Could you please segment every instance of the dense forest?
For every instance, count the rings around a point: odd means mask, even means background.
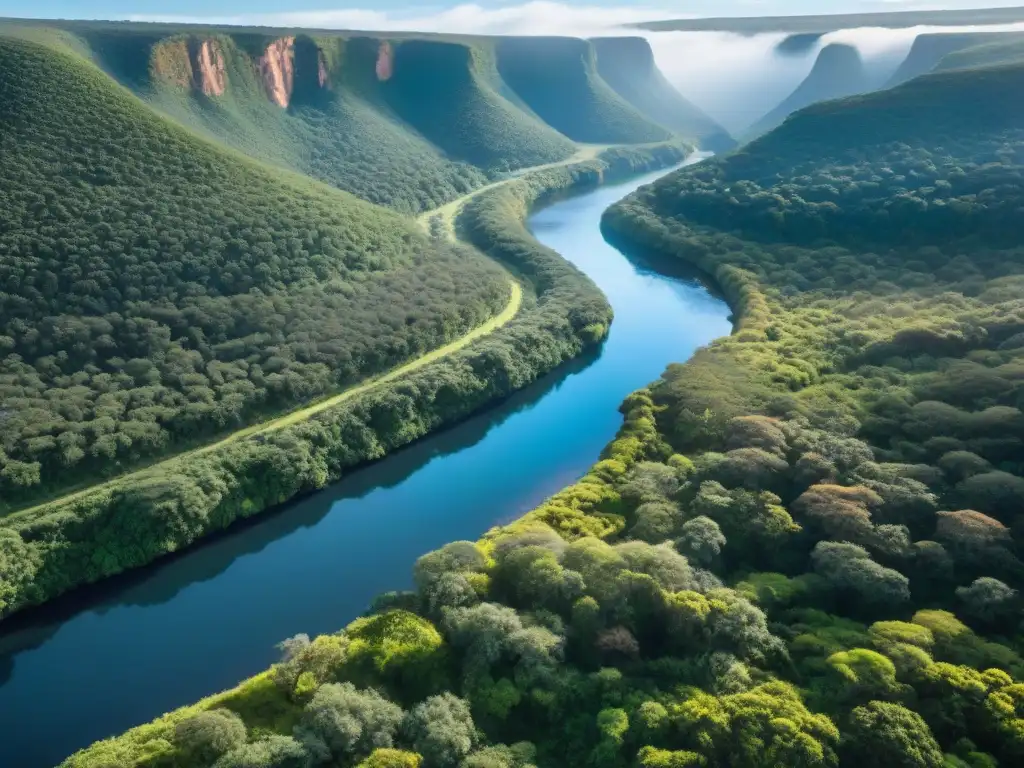
[[[465,239],[516,273],[526,287],[524,305],[511,323],[464,349],[308,419],[165,462],[47,505],[8,515],[0,521],[0,617],[50,599],[70,589],[137,567],[190,545],[205,535],[335,481],[354,467],[383,456],[436,429],[454,423],[525,386],[604,339],[612,316],[607,301],[588,278],[530,236],[523,223],[530,206],[544,194],[588,185],[677,162],[689,149],[668,145],[660,148],[610,150],[599,159],[535,173],[475,197],[459,219]]]
[[[831,99],[836,99],[873,90],[874,85],[870,80],[859,51],[853,46],[837,43],[832,43],[825,46],[818,54],[811,72],[788,97],[743,133],[748,140],[760,136],[777,127],[791,114],[807,106]]]
[[[663,141],[671,137],[671,132],[639,112],[598,75],[598,54],[592,41],[561,38],[501,38],[496,45],[498,71],[506,84],[530,109],[551,126],[575,141],[600,144],[613,144]]]
[[[589,104],[587,117],[626,144],[668,139],[636,150],[579,146],[536,114],[498,71],[532,57],[524,40],[507,50],[495,39],[399,35],[389,38],[266,30],[105,23],[4,21],[0,34],[0,417],[0,617],[186,547],[205,535],[302,495],[525,386],[604,338],[611,318],[607,303],[588,279],[531,240],[520,222],[541,194],[679,161],[693,146],[643,116],[598,78],[594,44],[562,37],[539,42],[546,56],[582,52],[566,100]],[[431,208],[468,199],[461,240],[429,225]],[[337,397],[410,361],[422,362],[416,373]],[[549,168],[525,180],[507,174],[525,166]],[[528,77],[519,84],[525,96],[535,95]],[[424,211],[420,222],[399,214]]]
[[[646,39],[638,37],[622,38],[595,38],[590,41],[596,53],[597,73],[616,93],[642,113],[677,134],[696,140],[703,149],[718,152],[727,151],[735,147],[736,143],[724,128],[698,107],[683,97],[668,81],[658,68],[650,45]]]
[[[445,343],[499,311],[508,302],[508,279],[501,269],[467,249],[430,242],[413,222],[304,180],[279,175],[220,152],[152,115],[88,64],[33,43],[0,38],[0,124],[5,148],[0,157],[0,344],[0,398],[4,405],[0,490],[6,508],[86,479],[90,481],[286,408],[330,393]]]
[[[1024,263],[1013,213],[1020,209],[1024,106],[1005,96],[1024,87],[1024,69],[1004,67],[931,75],[890,91],[808,108],[760,140],[732,154],[671,174],[611,209],[605,219],[609,236],[686,261],[713,276],[737,312],[737,329],[623,404],[624,428],[587,475],[517,522],[491,530],[480,542],[455,542],[418,560],[413,591],[383,595],[366,615],[335,635],[285,640],[278,665],[238,687],[70,757],[67,768],[110,766],[525,768],[550,765],[735,768],[881,765],[911,768],[990,768],[1024,761],[1024,650],[1021,603],[1024,490],[1022,380]],[[466,211],[468,231],[506,221],[532,197],[521,187],[481,201]],[[502,228],[505,247],[528,242],[520,232]]]

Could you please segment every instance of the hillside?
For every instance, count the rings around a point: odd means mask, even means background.
[[[719,525],[725,565],[714,574],[750,589],[796,667],[775,674],[800,683],[811,711],[828,715],[837,730],[838,756],[820,764],[854,766],[866,760],[912,766],[1016,765],[1022,754],[1020,693],[1024,676],[1020,591],[1024,584],[1024,421],[1020,371],[1024,368],[1024,245],[1018,221],[1024,198],[1024,104],[1005,95],[1024,88],[1024,67],[956,71],[921,77],[895,89],[809,107],[740,152],[667,176],[612,209],[605,217],[609,233],[681,258],[715,276],[740,314],[737,333],[667,372],[651,391],[660,437],[689,460],[671,459],[661,473],[684,466],[683,521],[702,513]],[[706,688],[701,707],[723,706],[728,695]],[[967,679],[977,688],[973,705],[961,697]],[[672,747],[702,750],[684,737]]]
[[[632,105],[601,79],[592,43],[568,38],[483,38],[397,34],[391,37],[340,32],[147,25],[104,22],[56,22],[46,27],[12,20],[0,23],[8,35],[59,45],[87,57],[150,106],[208,138],[234,148],[254,158],[307,175],[369,201],[411,214],[444,204],[503,172],[564,160],[574,153],[573,141],[600,143],[645,143],[666,139],[677,128],[695,136],[715,134],[715,124],[679,96],[656,70],[649,49],[641,53],[650,58],[619,83]],[[564,73],[560,79],[548,78],[548,70]]]
[[[788,116],[801,109],[818,102],[845,97],[869,90],[871,85],[859,52],[853,46],[832,43],[826,46],[819,53],[812,70],[796,90],[779,105],[753,125],[746,133],[747,138],[757,137],[781,125]]]
[[[449,341],[498,311],[507,302],[509,287],[501,268],[471,251],[429,242],[413,222],[307,179],[258,165],[206,142],[162,119],[81,57],[62,49],[0,36],[0,129],[4,151],[0,155],[0,339],[5,356],[0,366],[0,397],[4,404],[1,493],[7,508],[87,479],[91,481],[353,383]]]
[[[997,66],[1016,65],[1024,63],[1024,35],[1013,34],[1004,36],[984,43],[955,51],[945,56],[935,67],[933,71],[940,72],[955,69],[967,69]]]
[[[972,37],[962,49],[927,40],[906,72],[942,53],[932,70],[886,90],[846,96],[871,86],[855,48],[826,46],[810,75],[748,145],[664,176],[606,211],[603,235],[633,256],[639,276],[673,259],[666,272],[703,274],[731,304],[735,328],[621,403],[622,429],[587,473],[522,517],[418,558],[404,591],[381,595],[340,632],[283,639],[277,664],[236,687],[69,756],[63,768],[1002,768],[1024,765],[1024,227],[1024,61],[1020,39]],[[716,131],[672,92],[638,43],[547,38],[472,38],[70,24],[55,30],[12,25],[0,43],[0,618],[179,551],[228,526],[321,489],[357,468],[480,411],[604,341],[613,309],[587,275],[533,238],[526,219],[537,203],[639,171],[678,163],[693,148],[680,140],[648,145],[677,131]],[[155,683],[130,661],[63,622],[27,616],[25,641],[53,632],[104,691],[133,677],[150,694]],[[326,549],[362,522],[345,511],[279,555],[298,568],[311,538]],[[221,611],[245,629],[245,611],[216,589],[184,612]],[[81,622],[160,600],[150,592],[82,609]],[[316,572],[301,588],[336,607],[347,585]],[[44,704],[73,690],[52,675],[34,689]],[[47,712],[25,730],[41,741],[61,728]],[[130,642],[166,650],[168,637],[121,630]],[[498,493],[471,463],[465,480]],[[429,486],[447,503],[458,494],[434,478]],[[413,492],[392,497],[425,518]],[[391,541],[367,536],[366,561]],[[192,631],[198,649],[224,640]],[[401,214],[449,201],[417,219]],[[517,456],[491,450],[511,470]],[[25,657],[6,656],[8,676]]]
[[[933,71],[946,56],[960,50],[993,42],[998,42],[1006,38],[1005,33],[934,33],[917,36],[904,62],[899,66],[886,85],[887,88],[903,84],[916,77]]]
[[[548,124],[575,141],[600,144],[623,143],[646,143],[666,140],[671,133],[646,117],[617,94],[598,74],[596,53],[593,42],[569,38],[500,38],[496,45],[498,71],[507,86],[535,113]]]
[[[727,151],[736,145],[726,130],[700,109],[685,99],[665,78],[657,66],[650,44],[642,37],[629,38],[596,38],[591,41],[596,51],[598,73],[617,94],[643,114],[682,137],[696,141],[702,149],[718,152]]]
[[[573,155],[574,147],[571,141],[509,101],[499,92],[501,88],[493,53],[488,47],[438,41],[408,40],[394,44],[388,78],[377,86],[381,96],[395,114],[451,157],[491,171],[504,171],[563,160]]]
[[[67,768],[146,763],[171,768],[330,764],[414,768],[577,766],[660,768],[853,768],[867,764],[913,768],[988,768],[1018,765],[1024,752],[1024,666],[1021,613],[1024,578],[1024,246],[1018,220],[1024,199],[1024,103],[1006,96],[1024,89],[1024,67],[1005,66],[928,75],[891,90],[816,104],[740,150],[670,174],[613,207],[605,217],[606,233],[633,248],[679,259],[715,279],[737,314],[736,330],[622,403],[623,429],[586,476],[516,522],[490,530],[479,542],[455,542],[418,559],[411,590],[382,596],[365,615],[337,634],[286,640],[279,663],[239,687],[87,749],[66,761]],[[523,247],[500,213],[534,198],[513,183],[469,207],[470,230],[497,224],[504,242]]]
[[[154,108],[214,139],[260,159],[298,171],[373,202],[411,213],[438,205],[485,181],[483,172],[445,158],[437,148],[370,104],[358,87],[364,79],[373,81],[379,41],[363,47],[335,37],[313,38],[307,35],[240,34],[217,30],[206,33],[170,30],[154,33],[126,24],[71,28],[97,63]]]

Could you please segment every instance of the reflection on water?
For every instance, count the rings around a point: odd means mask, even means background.
[[[274,659],[273,645],[288,635],[335,631],[360,614],[378,593],[409,586],[412,564],[419,555],[453,540],[477,538],[492,525],[513,519],[583,474],[622,423],[617,407],[628,393],[656,378],[669,362],[685,360],[696,347],[730,331],[727,307],[690,276],[657,274],[649,262],[629,261],[601,237],[599,225],[603,209],[657,174],[554,203],[530,218],[536,236],[587,272],[609,296],[617,317],[603,349],[554,373],[495,409],[369,466],[313,497],[235,528],[197,548],[4,624],[0,645],[0,721],[6,725],[0,744],[0,766],[48,766],[83,746],[230,685],[262,669]]]

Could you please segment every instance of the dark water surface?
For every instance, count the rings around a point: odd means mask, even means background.
[[[234,684],[275,661],[274,645],[288,635],[335,632],[361,613],[378,593],[410,586],[412,562],[422,554],[453,540],[476,539],[493,525],[514,519],[585,473],[622,423],[617,408],[627,394],[657,378],[669,362],[686,360],[697,347],[731,331],[728,307],[691,277],[658,275],[636,258],[629,260],[604,240],[598,228],[602,211],[637,187],[662,175],[664,171],[553,203],[531,217],[529,224],[538,238],[586,272],[607,293],[616,313],[610,336],[600,352],[566,366],[494,410],[373,464],[309,499],[243,525],[192,550],[5,623],[0,641],[0,767],[52,766],[75,750]]]

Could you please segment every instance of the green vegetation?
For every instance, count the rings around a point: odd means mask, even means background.
[[[610,318],[607,303],[585,277],[536,245],[520,221],[541,193],[681,158],[684,144],[611,152],[597,161],[601,146],[581,147],[543,122],[501,78],[494,39],[397,35],[386,38],[323,33],[88,22],[0,23],[0,125],[5,147],[0,163],[0,483],[0,617],[87,583],[139,566],[340,477],[345,472],[507,396],[604,337]],[[581,99],[630,140],[670,137],[616,96],[594,71],[591,44],[577,41],[588,53]],[[449,239],[450,219],[466,200],[472,201],[463,226],[475,247]],[[546,170],[503,190],[496,178],[527,166]],[[429,210],[421,224],[398,214]]]
[[[0,175],[5,181],[0,208],[0,342],[6,355],[0,368],[0,394],[5,406],[0,492],[8,509],[152,459],[346,387],[451,341],[499,311],[508,301],[508,282],[501,269],[467,249],[429,242],[413,222],[311,182],[267,170],[215,149],[160,119],[82,60],[41,45],[0,38],[0,75],[5,96],[0,115],[7,150],[0,158]]]
[[[1024,251],[1018,222],[1024,203],[1024,103],[1024,69],[1003,49],[972,54],[1003,66],[928,74],[892,90],[810,106],[738,152],[672,174],[613,207],[605,221],[609,235],[684,261],[714,278],[736,311],[737,329],[625,401],[623,429],[586,476],[516,522],[423,556],[414,567],[414,590],[381,596],[371,611],[335,635],[286,639],[275,667],[233,689],[85,750],[64,762],[67,768],[313,766],[461,768],[550,766],[756,768],[760,766],[966,768],[1019,765],[1024,758],[1024,388]],[[297,307],[312,313],[332,287],[355,308],[364,287],[404,285],[420,275],[444,299],[470,280],[479,316],[460,315],[464,329],[508,300],[501,272],[468,246],[447,245],[447,209],[435,214],[431,242],[409,222],[338,192],[229,156],[166,124],[74,55],[22,41],[0,40],[0,125],[18,151],[4,164],[2,260],[10,387],[43,386],[107,404],[119,386],[169,388],[185,397],[211,386],[185,374],[163,380],[164,367],[197,352],[196,374],[209,376],[243,357],[221,359],[195,307],[247,306],[245,322],[278,322],[245,356],[286,348]],[[472,345],[271,430],[252,432],[51,504],[6,516],[0,528],[0,612],[7,613],[186,546],[207,533],[306,492],[523,386],[605,337],[612,312],[598,290],[580,272],[532,239],[523,222],[531,206],[548,194],[679,159],[684,146],[606,150],[598,159],[557,164],[467,196],[456,225],[462,238],[513,271],[525,290],[516,319]],[[534,115],[573,137],[585,132],[636,142],[663,133],[597,78],[593,45],[559,40],[497,42],[497,60],[454,44],[376,43],[380,100],[434,143],[445,131],[398,93],[402,50],[473,73],[442,95],[458,114],[515,116],[515,121],[475,117],[493,140],[457,142],[451,149],[491,170],[509,167],[517,130],[536,138],[538,158],[559,151]],[[29,417],[3,414],[26,445],[4,450],[3,482],[28,493],[47,465],[27,460]],[[34,406],[76,425],[81,421],[52,394]],[[115,150],[114,135],[146,157],[145,177]],[[265,36],[233,36],[240,52],[268,51]],[[67,463],[82,442],[53,440]],[[564,77],[579,100],[555,102]],[[116,358],[127,379],[110,374],[96,382]]]
[[[1024,673],[1020,547],[1024,524],[1024,421],[1021,384],[1024,359],[1024,258],[1014,217],[1024,185],[1024,105],[998,95],[1020,91],[1024,69],[1002,68],[931,75],[893,90],[812,107],[739,152],[671,174],[614,207],[605,218],[609,234],[681,259],[715,277],[737,312],[738,328],[623,403],[624,428],[587,475],[520,520],[489,532],[480,542],[454,542],[416,562],[413,591],[382,596],[369,613],[336,635],[285,641],[280,664],[241,687],[81,752],[64,763],[69,768],[117,764],[186,768],[195,749],[222,751],[216,766],[252,765],[251,754],[287,755],[289,765],[518,766],[701,766],[705,768],[878,765],[941,768],[1012,766],[1024,759]],[[533,195],[527,182],[483,195],[465,211],[467,234],[499,228],[511,244],[526,244],[506,223]]]
[[[760,136],[782,124],[787,117],[801,109],[818,102],[845,97],[872,90],[859,51],[851,45],[833,43],[826,46],[820,51],[811,72],[790,96],[746,131],[749,138]]]
[[[249,431],[241,436],[48,504],[5,517],[0,528],[0,573],[4,574],[1,614],[8,614],[71,589],[141,565],[189,545],[205,535],[335,481],[353,466],[378,458],[442,426],[453,423],[524,386],[603,339],[612,318],[606,300],[588,279],[530,236],[522,223],[531,205],[544,193],[669,164],[682,158],[687,148],[667,146],[661,148],[607,151],[600,159],[530,174],[473,197],[460,221],[466,238],[513,270],[528,288],[522,311],[506,326],[467,347],[394,380],[367,389],[355,398],[342,398],[305,421],[286,419],[273,431]]]
[[[811,107],[739,153],[667,177],[610,211],[606,221],[610,231],[686,260],[715,275],[741,313],[738,333],[667,372],[652,392],[659,429],[673,450],[689,455],[690,515],[701,513],[720,526],[725,545],[702,529],[725,568],[714,571],[767,611],[775,633],[786,641],[809,707],[829,715],[839,728],[840,765],[872,759],[887,765],[1014,765],[1024,753],[1019,691],[1024,673],[1021,615],[1024,472],[1020,383],[1024,259],[1014,215],[1024,191],[1024,108],[1004,95],[1024,85],[1024,68],[1003,67],[929,75],[890,91]]]
[[[950,53],[939,62],[934,71],[941,71],[953,69],[967,69],[1007,65],[1018,65],[1024,63],[1024,35],[1007,33],[982,44],[978,44]]]
[[[735,147],[735,142],[726,130],[700,109],[685,99],[665,78],[657,66],[650,46],[644,38],[595,38],[591,42],[596,52],[598,73],[620,96],[642,113],[677,134],[696,142],[701,148],[722,153]]]
[[[213,140],[231,146],[255,158],[305,174],[375,203],[412,213],[440,205],[485,182],[482,170],[445,158],[437,147],[407,128],[380,106],[379,82],[374,70],[382,40],[287,34],[273,35],[197,29],[184,34],[178,28],[150,32],[131,25],[76,24],[69,29],[74,45],[153,108]],[[260,63],[269,48],[279,40],[286,41],[283,57],[293,63],[286,108],[272,100]],[[282,77],[279,84],[286,85],[290,78]],[[10,29],[24,36],[26,30]]]
[[[886,87],[893,87],[907,82],[916,77],[934,71],[946,57],[964,49],[1015,38],[1011,33],[997,33],[975,32],[973,33],[932,33],[917,36],[907,56],[890,79]]]
[[[576,141],[603,144],[646,143],[666,140],[670,135],[668,130],[657,125],[620,97],[597,73],[597,56],[592,42],[570,38],[500,38],[497,42],[497,67],[504,82],[534,112],[555,129]]]
[[[398,43],[394,52],[394,74],[381,88],[382,94],[395,113],[451,156],[492,171],[505,171],[563,160],[573,155],[573,143],[502,96],[493,50],[484,47],[445,42],[411,40]]]

